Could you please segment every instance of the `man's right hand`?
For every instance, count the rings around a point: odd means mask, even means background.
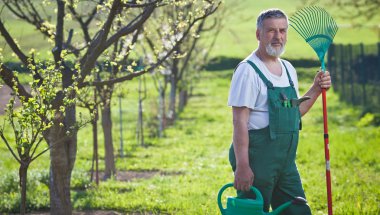
[[[249,191],[251,186],[252,186],[254,179],[254,175],[249,165],[246,165],[242,166],[237,166],[235,173],[234,185],[235,189],[243,191]]]

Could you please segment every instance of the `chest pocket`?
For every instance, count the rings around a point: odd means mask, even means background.
[[[268,94],[269,116],[269,124],[271,132],[278,133],[283,133],[294,132],[299,130],[300,118],[299,106],[292,107],[290,100],[295,98],[296,100],[297,96],[293,87],[289,86],[284,88],[276,88],[268,89]]]

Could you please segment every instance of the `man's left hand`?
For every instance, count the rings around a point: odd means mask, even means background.
[[[314,85],[319,87],[321,89],[323,88],[327,90],[331,87],[331,78],[329,72],[327,71],[324,72],[320,70],[315,77],[314,81]]]

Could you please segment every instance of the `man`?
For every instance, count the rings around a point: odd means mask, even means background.
[[[301,118],[312,106],[321,93],[322,88],[330,89],[331,80],[328,72],[319,71],[316,76],[312,85],[303,98],[299,98],[297,74],[294,67],[288,62],[279,58],[283,52],[287,41],[288,19],[284,12],[276,8],[261,12],[257,20],[257,26],[256,37],[258,41],[258,47],[255,51],[239,64],[234,73],[231,83],[228,105],[232,107],[234,129],[233,134],[233,143],[230,149],[230,162],[235,175],[234,186],[240,195],[250,196],[249,190],[251,185],[257,187],[263,195],[264,201],[264,210],[268,213],[270,205],[274,210],[280,205],[299,196],[305,198],[299,174],[295,162],[299,131],[301,124]],[[305,204],[292,205],[284,211],[284,214],[302,215],[311,214],[309,206]]]

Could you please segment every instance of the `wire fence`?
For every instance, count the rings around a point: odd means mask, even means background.
[[[375,112],[380,113],[380,43],[370,45],[358,44],[354,45],[350,44],[346,45],[336,44],[332,44],[329,49],[328,60],[329,69],[332,77],[334,90],[339,93],[341,100],[343,100],[354,105],[360,105],[364,107],[366,111]]]

